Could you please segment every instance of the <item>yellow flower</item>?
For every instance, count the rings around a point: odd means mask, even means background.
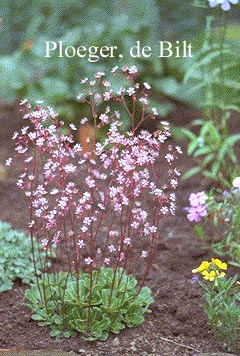
[[[216,259],[212,258],[212,262],[210,263],[214,264],[220,269],[226,270],[228,266],[227,267],[227,263],[223,262],[219,259]]]
[[[210,271],[205,270],[201,272],[203,273],[202,274],[204,279],[207,280],[213,281],[216,277],[216,272],[212,270],[213,271],[208,272]]]
[[[216,270],[211,270],[210,272],[206,270],[202,272],[203,277],[205,280],[214,281],[214,285],[217,286],[218,284],[218,279],[221,278],[225,276],[225,272],[219,272],[218,270],[214,271]]]
[[[202,261],[201,265],[197,268],[192,270],[192,273],[201,273],[203,271],[208,269],[210,263],[207,261]]]
[[[223,278],[225,276],[225,272],[221,271],[222,270],[226,270],[227,268],[227,263],[223,262],[219,259],[215,259],[213,258],[212,257],[211,262],[205,261],[203,261],[199,267],[195,269],[192,270],[193,273],[201,273],[204,279],[213,282],[216,287],[218,284],[218,280],[219,278]]]

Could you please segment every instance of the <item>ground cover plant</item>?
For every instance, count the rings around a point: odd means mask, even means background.
[[[46,261],[45,268],[51,267],[50,258],[55,256],[52,251],[51,255],[45,253],[35,239],[31,240],[36,252],[35,258],[36,262],[34,268],[31,250],[32,248],[30,238],[22,231],[14,230],[10,224],[5,222],[0,222],[0,292],[7,291],[12,289],[15,281],[18,279],[22,281],[22,283],[29,284],[34,280],[36,274],[41,275],[41,265],[39,260],[40,256],[46,257]]]
[[[73,335],[75,330],[80,331],[87,340],[106,340],[109,331],[117,333],[126,326],[135,326],[143,321],[143,315],[152,301],[151,292],[144,285],[154,259],[155,246],[160,236],[158,232],[163,221],[175,213],[175,190],[178,184],[179,171],[173,166],[174,161],[181,152],[181,147],[169,145],[167,154],[162,148],[170,134],[168,122],[162,122],[163,128],[152,133],[140,128],[146,119],[154,119],[156,115],[156,107],[149,112],[151,102],[149,98],[150,85],[146,82],[142,84],[137,81],[137,68],[124,66],[120,71],[115,67],[112,71],[113,76],[120,79],[120,84],[116,94],[111,89],[111,84],[103,72],[97,72],[93,80],[83,79],[82,83],[87,90],[90,97],[86,98],[80,93],[78,97],[90,106],[94,129],[94,136],[85,138],[86,143],[93,142],[83,150],[79,143],[74,143],[72,134],[66,135],[63,122],[58,120],[57,115],[50,106],[45,110],[40,103],[31,111],[31,105],[25,101],[21,102],[24,119],[29,121],[20,131],[14,133],[17,155],[24,155],[25,167],[17,183],[29,199],[29,224],[31,239],[37,238],[46,252],[56,249],[56,258],[64,254],[67,261],[65,273],[60,270],[55,262],[52,274],[45,274],[40,278],[36,275],[36,281],[31,291],[27,291],[26,295],[35,313],[32,317],[43,325],[50,325],[52,329],[51,335],[56,337]],[[119,104],[131,121],[131,130],[125,133],[120,131],[122,110],[111,109],[111,102]],[[130,275],[140,260],[143,279],[137,287],[137,281]],[[143,194],[151,199],[152,211],[148,211],[140,199]],[[107,132],[102,142],[97,141],[97,129],[107,127]],[[98,104],[103,100],[106,104],[105,110],[99,113]],[[165,162],[156,166],[156,163],[162,155]],[[137,242],[140,237],[145,240],[144,247]],[[88,118],[81,118],[81,125],[86,125]],[[77,131],[75,124],[69,124],[70,130]],[[79,186],[77,181],[81,176],[84,183]],[[33,248],[33,260],[36,264],[36,256]],[[11,165],[13,159],[9,158],[6,164]],[[166,174],[160,172],[167,165]],[[125,80],[125,86],[122,86],[122,76]],[[44,257],[41,265],[45,265]]]

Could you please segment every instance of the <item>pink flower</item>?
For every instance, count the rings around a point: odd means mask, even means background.
[[[85,263],[88,265],[92,264],[94,261],[92,258],[88,257],[86,258],[85,259]]]
[[[196,206],[205,204],[206,200],[207,200],[207,196],[204,191],[200,192],[199,192],[195,194],[196,193],[191,193],[189,198],[190,204],[193,207],[198,207]]]
[[[109,265],[110,263],[110,259],[108,258],[104,258],[103,264],[104,262],[105,265]]]
[[[128,246],[131,245],[131,239],[129,238],[125,238],[123,242],[124,244]]]
[[[199,207],[190,207],[188,213],[187,217],[190,222],[196,221],[194,222],[200,222],[202,218],[202,217],[207,216],[207,211],[206,207],[202,206],[197,206]]]
[[[77,130],[77,127],[72,123],[69,125],[72,130]]]
[[[129,74],[136,74],[138,71],[137,67],[134,65],[132,66],[130,66],[128,70]]]
[[[18,145],[20,146],[17,146],[15,150],[19,153],[23,154],[24,153],[28,150],[28,147],[23,147],[22,145]]]
[[[65,165],[63,168],[63,170],[67,173],[74,173],[76,171],[77,167],[74,165],[70,163],[70,164]]]
[[[107,124],[109,123],[109,118],[106,114],[102,114],[99,116],[99,120],[100,119],[102,123]]]
[[[143,84],[145,88],[149,90],[150,88],[151,90],[151,85],[150,87],[149,83],[145,82]]]
[[[79,240],[77,243],[77,245],[78,245],[80,249],[84,247],[85,247],[86,244],[85,243],[83,240]]]
[[[103,72],[97,72],[95,75],[96,80],[97,79],[99,79],[104,76],[105,76],[105,73]]]
[[[5,162],[6,166],[10,166],[12,162],[12,158],[10,157],[6,160],[6,164]]]
[[[146,258],[147,256],[147,251],[143,250],[141,254],[141,258]]]
[[[112,253],[116,251],[116,247],[115,249],[114,244],[113,246],[112,244],[108,246],[109,253]]]
[[[95,187],[95,183],[96,183],[94,179],[93,179],[89,176],[88,175],[85,179],[85,181],[89,188],[94,188]]]
[[[174,158],[173,154],[167,153],[169,154],[166,154],[165,158],[166,158],[168,162],[170,162],[174,160]]]
[[[88,80],[88,78],[86,77],[81,80],[81,84],[85,84]]]
[[[129,87],[129,89],[127,89],[127,92],[129,96],[133,96],[131,95],[135,94],[135,89],[133,87]]]

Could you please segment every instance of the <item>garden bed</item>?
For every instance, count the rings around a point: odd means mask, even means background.
[[[21,284],[21,280],[16,282],[12,291],[0,293],[0,349],[47,350],[72,351],[81,355],[121,355],[183,356],[192,355],[202,352],[224,352],[221,343],[216,340],[208,324],[202,307],[204,302],[201,288],[197,285],[191,283],[192,269],[197,267],[203,259],[208,259],[213,257],[210,250],[210,241],[206,242],[200,241],[194,232],[183,211],[183,207],[188,205],[189,194],[193,191],[200,191],[206,188],[209,182],[195,177],[187,181],[181,182],[177,193],[178,199],[176,216],[162,226],[161,234],[162,238],[158,241],[156,258],[151,272],[148,278],[147,285],[153,290],[154,302],[151,306],[152,312],[146,316],[145,322],[138,327],[124,330],[118,335],[111,335],[106,342],[83,342],[79,336],[74,338],[57,340],[50,338],[48,327],[39,327],[35,321],[31,320],[31,310],[24,305],[24,293],[26,286]],[[0,195],[1,201],[0,212],[1,220],[11,223],[14,228],[26,230],[28,225],[27,208],[25,197],[18,190],[16,186],[16,179],[23,163],[19,160],[16,167],[0,181]],[[5,159],[13,155],[14,147],[11,137],[13,132],[22,126],[22,120],[17,108],[2,106],[0,110],[0,118],[1,128],[0,135],[1,145],[0,150],[1,164],[4,165]],[[179,125],[185,124],[197,116],[197,112],[184,106],[179,106],[178,110],[168,118],[171,123]],[[184,151],[176,164],[183,173],[194,164]],[[233,130],[237,131],[237,123],[233,125]]]

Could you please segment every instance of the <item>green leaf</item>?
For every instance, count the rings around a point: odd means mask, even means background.
[[[60,339],[62,333],[61,330],[56,329],[52,329],[54,330],[51,330],[50,334],[51,336],[57,338],[55,339]]]
[[[230,146],[232,146],[239,141],[240,141],[240,134],[234,134],[236,135],[232,135],[228,137],[225,139],[225,143]]]
[[[198,140],[194,140],[196,141],[192,141],[188,146],[187,153],[188,155],[192,155],[194,151],[195,151],[199,144]]]
[[[197,233],[201,240],[205,240],[206,236],[205,238],[204,230],[202,225],[195,225],[194,229],[196,233]]]
[[[144,317],[143,316],[138,314],[139,313],[129,313],[129,315],[128,313],[124,319],[125,322],[128,327],[131,327],[136,326],[140,324],[144,321]]]
[[[222,139],[222,138],[218,130],[215,126],[215,123],[212,121],[207,121],[202,127],[200,131],[200,136],[205,138],[206,136],[206,140],[212,144],[220,144]]]
[[[202,161],[200,165],[201,169],[202,169],[208,165],[211,161],[215,160],[215,155],[213,152],[212,154],[208,154]]]
[[[188,171],[183,174],[182,179],[185,180],[186,180],[195,175],[201,172],[201,168],[198,166],[193,168],[192,168],[188,170]]]
[[[215,150],[215,146],[214,148],[209,146],[205,146],[205,147],[200,148],[196,150],[195,151],[193,156],[196,157],[202,156],[203,155],[208,155],[210,153],[214,150]]]
[[[43,316],[39,314],[33,314],[31,318],[36,321],[45,321],[46,320],[45,316]]]
[[[220,161],[216,161],[216,163],[215,161],[211,168],[211,170],[213,174],[213,175],[217,177],[218,174],[220,170],[221,163]]]
[[[184,128],[180,128],[180,130],[183,135],[184,136],[190,140],[195,142],[196,140],[197,142],[197,137],[193,132],[189,130]]]

